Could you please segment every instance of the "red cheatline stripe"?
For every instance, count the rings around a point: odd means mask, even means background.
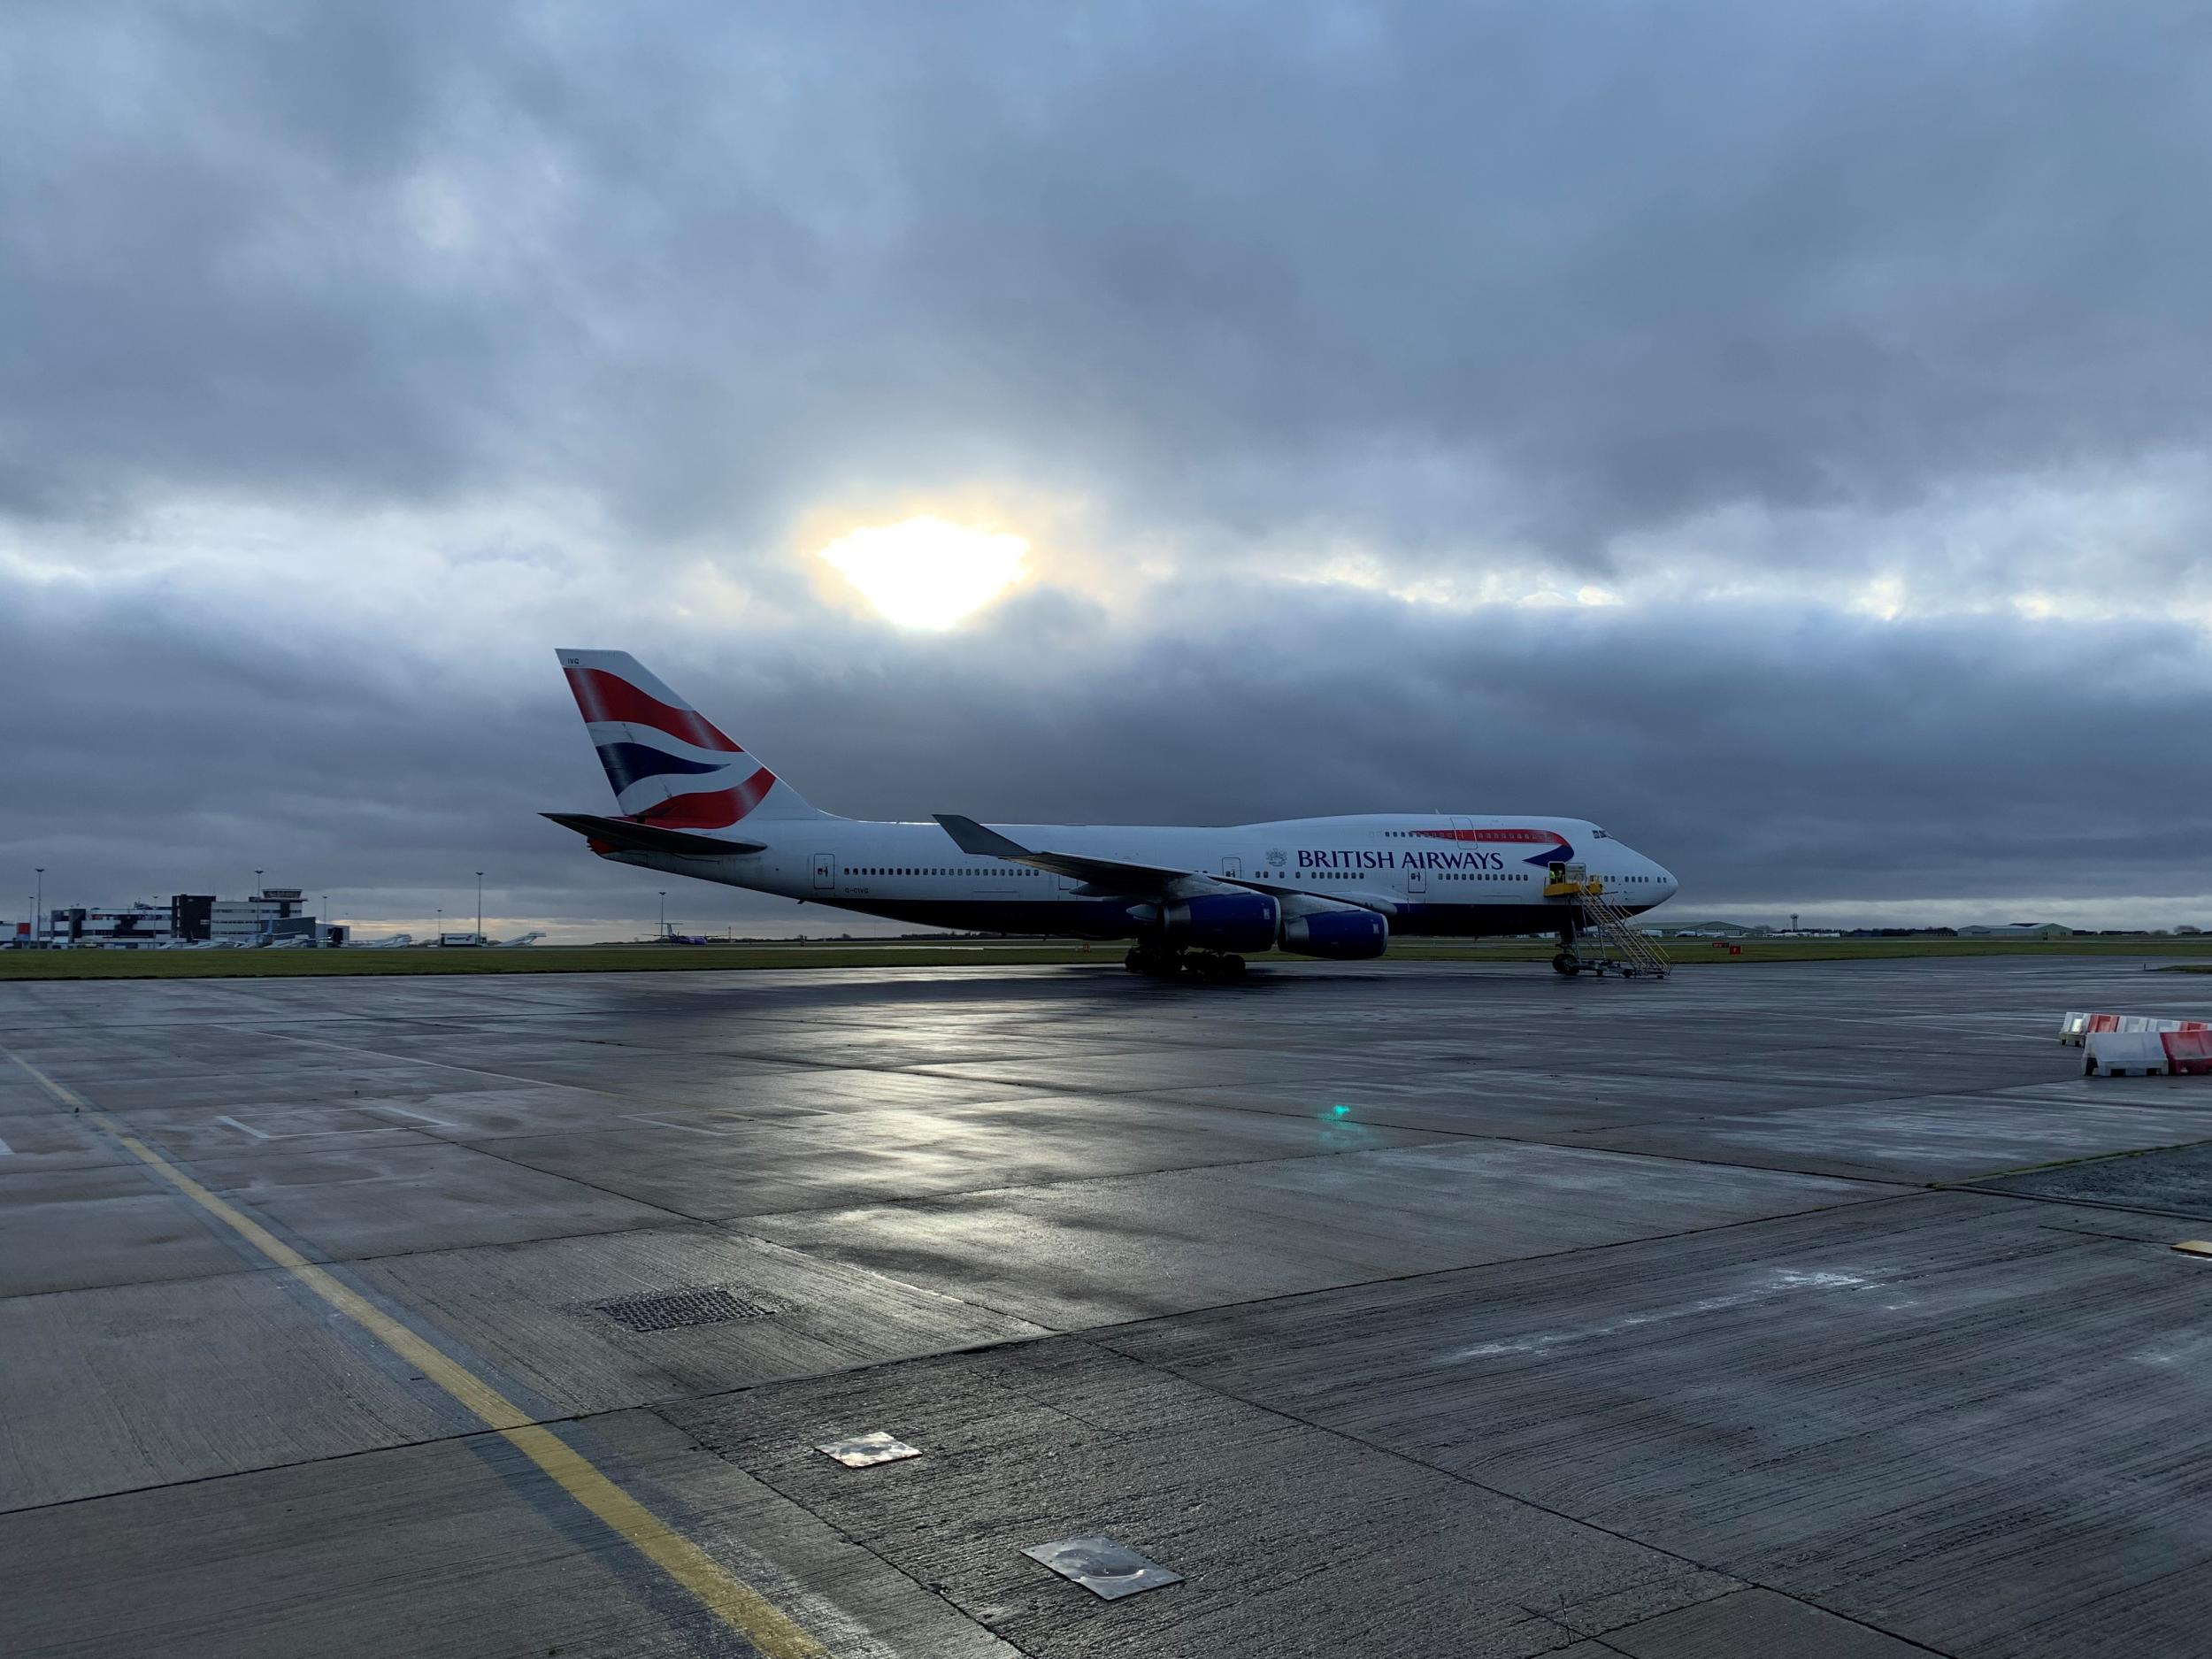
[[[1555,833],[1526,829],[1455,829],[1451,830],[1420,830],[1412,833],[1424,837],[1475,842],[1550,843],[1560,841],[1563,838]]]
[[[609,672],[572,666],[565,671],[579,708],[587,722],[611,722],[645,725],[700,748],[742,753],[740,747],[695,710],[672,707]]]
[[[738,787],[725,790],[693,793],[673,797],[629,817],[633,821],[670,828],[711,829],[727,827],[740,821],[759,803],[777,780],[766,768],[761,768]]]

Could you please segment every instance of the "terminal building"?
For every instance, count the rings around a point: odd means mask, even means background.
[[[126,947],[156,946],[168,943],[173,937],[170,910],[141,902],[120,908],[68,907],[52,909],[47,915],[44,938],[49,943],[71,945],[85,943]]]
[[[265,887],[250,898],[227,901],[209,895],[174,894],[165,908],[142,902],[116,908],[68,907],[50,909],[44,918],[43,933],[29,941],[61,947],[141,948],[194,944],[248,946],[297,938],[333,944],[342,942],[344,930],[323,926],[317,917],[305,913],[302,889]]]
[[[301,889],[264,887],[257,896],[242,900],[202,899],[199,895],[176,895],[172,908],[186,903],[207,905],[206,933],[183,935],[188,939],[205,939],[219,944],[247,944],[296,936],[317,937],[317,918],[305,914]]]

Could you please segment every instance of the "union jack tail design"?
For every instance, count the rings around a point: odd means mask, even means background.
[[[624,818],[667,829],[698,832],[726,829],[747,818],[816,818],[824,815],[626,652],[562,649],[557,652]]]

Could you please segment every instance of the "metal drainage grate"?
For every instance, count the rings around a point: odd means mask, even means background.
[[[724,1324],[772,1315],[783,1310],[772,1304],[742,1299],[726,1287],[714,1286],[683,1290],[659,1295],[618,1300],[590,1304],[590,1309],[638,1333],[654,1333],[685,1327]]]

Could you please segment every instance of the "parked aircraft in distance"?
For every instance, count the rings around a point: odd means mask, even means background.
[[[489,945],[498,948],[518,948],[530,946],[547,936],[543,931],[531,931],[509,940],[494,940],[487,941]]]
[[[409,948],[413,942],[411,933],[402,933],[384,939],[370,941],[349,941],[347,948],[360,949],[380,949]]]
[[[858,822],[822,812],[625,652],[566,649],[557,652],[618,803],[614,816],[552,811],[543,816],[585,836],[594,853],[617,862],[929,927],[1133,941],[1125,960],[1133,972],[1222,976],[1243,972],[1242,953],[1273,949],[1334,960],[1379,956],[1395,937],[1559,933],[1561,972],[1573,972],[1574,904],[1544,896],[1550,865],[1578,863],[1622,911],[1640,914],[1675,894],[1674,876],[1582,818],[1469,814],[1381,814],[1305,818],[1222,827],[1018,825],[987,826],[963,815],[937,814],[933,822]]]

